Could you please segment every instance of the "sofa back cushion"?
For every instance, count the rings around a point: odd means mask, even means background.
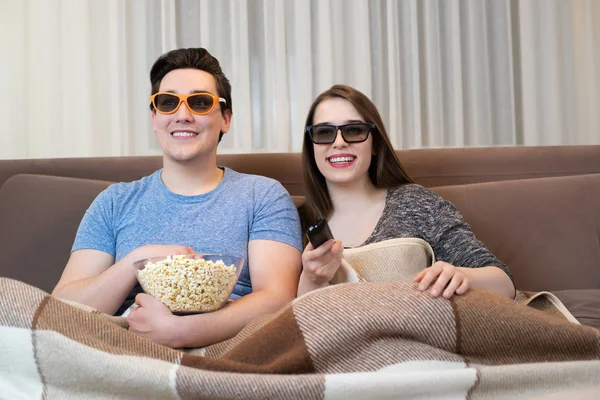
[[[433,187],[518,179],[600,173],[600,145],[578,145],[576,146],[531,146],[452,148],[434,148],[395,150],[411,179],[426,187]],[[162,167],[162,156],[122,156],[116,157],[66,158],[10,160],[0,160],[0,186],[11,176],[21,173],[60,176],[120,182],[126,182],[136,180],[148,175]],[[301,153],[250,153],[246,154],[217,154],[217,163],[231,168],[239,172],[262,175],[276,179],[286,188],[291,195],[305,195],[301,157]]]
[[[0,276],[21,280],[49,292],[53,289],[61,275],[69,257],[71,248],[80,222],[86,210],[97,195],[112,182],[73,178],[20,174],[12,177],[4,183],[0,189]]]
[[[497,257],[507,264],[514,276],[516,287],[521,290],[533,290],[600,289],[600,173],[577,176],[531,179],[440,187],[432,189],[453,203],[461,212],[475,233]]]
[[[512,270],[518,290],[535,290],[600,289],[600,174],[508,181],[439,187],[432,189],[455,204],[478,237]],[[86,210],[97,195],[112,182],[85,179],[21,174],[11,177],[0,189],[0,276],[21,280],[48,291],[52,290],[66,265],[78,226]],[[298,206],[303,200],[303,196],[295,196],[294,200]]]

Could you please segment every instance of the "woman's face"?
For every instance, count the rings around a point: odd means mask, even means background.
[[[368,136],[367,140],[359,143],[347,143],[343,138],[339,129],[333,144],[313,144],[313,148],[316,164],[319,170],[330,184],[346,185],[353,184],[369,179],[368,174],[369,167],[371,163],[373,143],[372,132]],[[365,123],[364,119],[350,102],[341,98],[330,98],[321,102],[316,108],[313,119],[313,126],[322,124],[341,125],[352,123]]]

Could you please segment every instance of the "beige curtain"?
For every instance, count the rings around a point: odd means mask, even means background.
[[[233,85],[234,127],[219,146],[220,153],[275,152],[300,152],[304,117],[313,98],[335,82],[355,86],[371,97],[380,109],[394,145],[399,148],[517,145],[600,144],[600,0],[133,0],[0,0],[1,85],[0,108],[0,159],[21,158],[107,156],[161,154],[150,125],[148,72],[154,59],[172,48],[205,46],[220,60]]]

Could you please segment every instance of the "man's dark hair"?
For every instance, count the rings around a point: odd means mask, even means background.
[[[223,72],[218,60],[213,56],[204,48],[188,48],[186,49],[178,49],[170,51],[160,56],[153,65],[150,72],[151,90],[151,95],[158,93],[161,82],[165,75],[174,70],[188,68],[201,70],[211,74],[215,77],[217,91],[216,95],[225,99],[227,104],[219,103],[223,115],[227,109],[232,113],[231,87],[230,82]],[[155,112],[154,105],[150,104],[151,111]],[[221,140],[223,133],[220,134],[219,141]]]

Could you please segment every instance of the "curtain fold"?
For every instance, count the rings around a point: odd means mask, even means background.
[[[1,0],[0,29],[3,58],[0,80],[5,96],[0,96],[0,159],[161,154],[152,129],[148,106],[150,90],[148,74],[153,61],[162,53],[178,47],[205,47],[219,59],[233,86],[233,126],[218,148],[221,153],[300,152],[305,116],[314,97],[336,83],[349,84],[366,93],[379,108],[395,148],[584,144],[600,144],[600,2],[595,0],[339,0],[109,0],[101,2],[90,0]]]

